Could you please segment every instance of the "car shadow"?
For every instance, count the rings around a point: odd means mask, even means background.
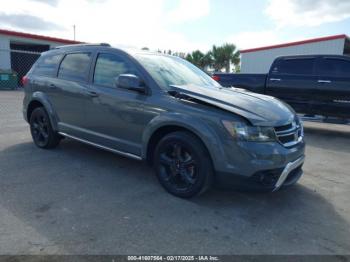
[[[327,136],[335,136],[341,138],[350,139],[350,126],[344,126],[349,128],[344,128],[343,130],[329,129],[330,128],[326,129],[321,127],[305,127],[305,131],[309,134]]]
[[[179,199],[168,194],[161,188],[152,171],[145,163],[121,157],[65,138],[56,150],[39,150],[31,142],[14,145],[0,151],[0,208],[6,209],[15,219],[25,224],[25,230],[30,227],[40,238],[29,237],[28,242],[36,244],[38,248],[26,249],[21,253],[98,254],[132,253],[137,254],[161,254],[174,252],[181,253],[250,254],[323,254],[344,253],[350,249],[350,237],[349,224],[335,208],[332,202],[314,188],[303,184],[274,193],[233,192],[214,189],[203,195],[190,200]],[[14,237],[15,228],[8,238]],[[55,251],[52,246],[59,247]]]
[[[346,128],[345,130],[325,129],[316,127],[305,127],[305,138],[307,145],[314,147],[323,149],[328,150],[332,150],[340,152],[350,153],[350,128],[348,132]]]
[[[298,254],[313,254],[316,246],[320,253],[347,254],[350,249],[349,222],[340,215],[336,209],[333,203],[320,194],[317,187],[313,188],[300,183],[292,187],[277,192],[269,193],[237,192],[227,190],[215,189],[202,196],[191,201],[199,206],[214,210],[218,216],[226,217],[226,219],[240,223],[243,228],[249,226],[255,228],[254,232],[267,242],[266,248],[272,244],[268,236],[279,239],[281,246],[274,246],[281,249],[276,254],[283,254],[290,253],[283,245],[283,241],[290,241],[290,245],[298,246],[299,250],[291,253]],[[309,247],[312,241],[314,246]],[[301,241],[299,246],[296,242]],[[247,238],[241,235],[242,239]],[[246,233],[244,229],[242,233]],[[304,244],[304,248],[300,247]]]

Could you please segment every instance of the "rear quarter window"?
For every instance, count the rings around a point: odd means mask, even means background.
[[[342,77],[346,77],[350,78],[350,61],[344,59],[324,58],[320,60],[319,69],[319,74],[322,76],[329,76]]]
[[[39,60],[34,70],[34,74],[45,76],[53,76],[56,74],[56,70],[58,66],[58,65],[61,60],[63,56],[62,54],[59,54],[55,55],[49,55],[45,56],[40,59]]]
[[[85,81],[87,78],[88,72],[90,67],[91,55],[90,53],[75,53],[71,54],[66,55],[61,63],[58,74],[58,77],[64,79],[80,81]]]
[[[282,59],[273,65],[271,73],[276,74],[280,74],[299,75],[313,75],[314,73],[315,58],[304,58],[300,59],[292,58],[290,59]]]

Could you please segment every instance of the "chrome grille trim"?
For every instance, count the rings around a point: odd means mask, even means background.
[[[282,134],[281,132],[281,134],[276,132],[276,135],[278,135],[278,137],[282,137],[289,136],[293,134],[298,130],[296,129],[292,130],[290,132]]]
[[[296,127],[293,127],[290,129],[283,131],[275,131],[277,135],[278,134],[279,136],[288,135],[289,135],[297,130],[298,130],[298,126],[294,126]]]
[[[291,147],[296,145],[301,142],[302,142],[303,138],[303,130],[302,123],[297,123],[294,119],[293,122],[285,125],[283,126],[275,127],[275,132],[278,142],[282,144],[285,147]],[[286,141],[282,139],[289,136],[293,138]],[[284,130],[284,127],[286,127],[288,126],[289,129]],[[276,130],[281,130],[282,128],[282,131],[278,131]],[[291,125],[293,127],[289,128]]]
[[[286,147],[291,147],[295,145],[296,145],[302,141],[302,137],[300,136],[298,139],[298,140],[286,143],[283,144],[282,142],[281,144]]]

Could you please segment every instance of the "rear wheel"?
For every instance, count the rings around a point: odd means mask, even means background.
[[[204,192],[211,187],[213,172],[212,162],[207,150],[201,141],[195,136],[188,132],[175,132],[167,135],[161,139],[156,148],[154,156],[154,165],[158,179],[164,188],[170,193],[176,196],[184,198],[191,198]]]
[[[32,113],[30,119],[30,128],[32,137],[35,144],[40,148],[48,149],[56,147],[59,143],[60,141],[60,137],[58,133],[54,131],[52,127],[47,113],[43,107],[37,107]]]

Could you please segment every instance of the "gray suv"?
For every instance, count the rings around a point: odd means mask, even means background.
[[[272,191],[295,184],[302,174],[305,147],[302,124],[293,110],[286,104],[275,98],[232,88],[223,88],[205,73],[181,58],[161,54],[138,51],[126,51],[113,48],[106,44],[80,45],[59,47],[44,53],[41,56],[23,80],[25,95],[23,106],[24,117],[29,124],[34,143],[41,148],[47,149],[56,147],[62,138],[69,138],[138,160],[144,160],[153,165],[160,183],[169,192],[179,197],[189,198],[204,192],[213,184],[242,188]]]

